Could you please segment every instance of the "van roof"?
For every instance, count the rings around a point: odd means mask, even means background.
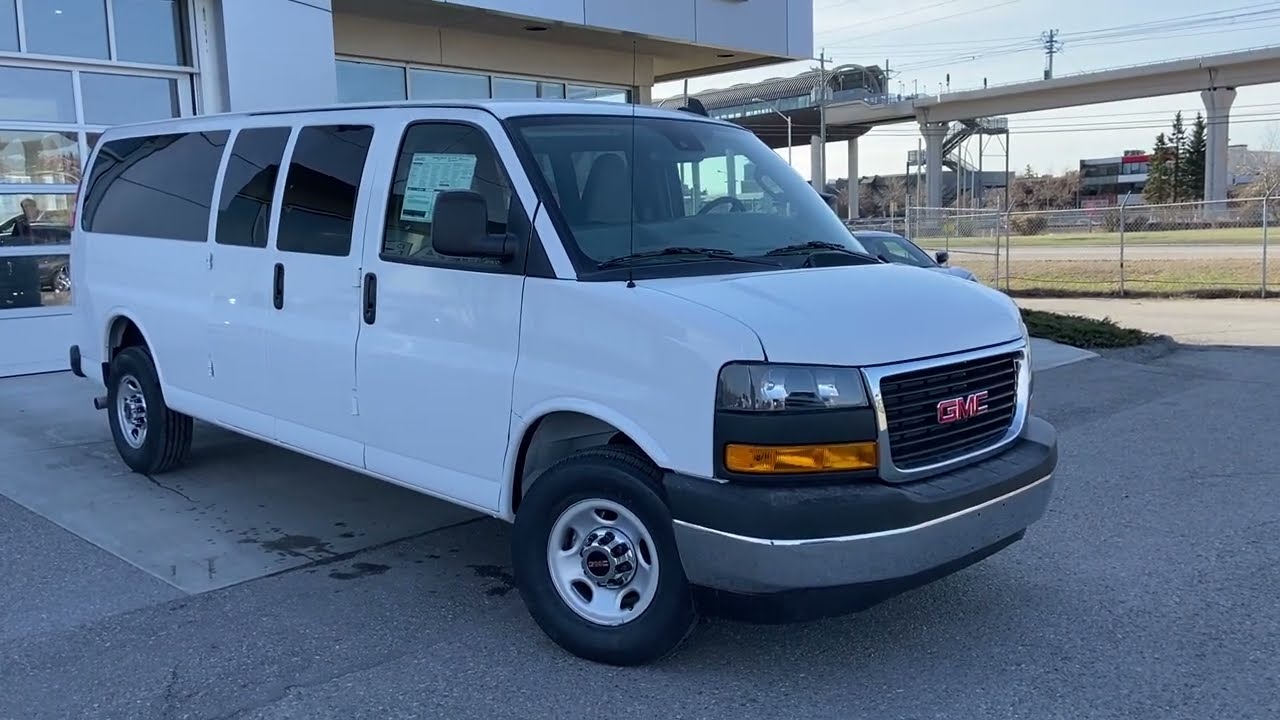
[[[525,100],[389,101],[358,103],[343,103],[210,114],[118,125],[110,129],[113,135],[123,131],[127,135],[131,129],[223,118],[227,119],[312,113],[411,108],[443,108],[484,110],[499,118],[536,115],[575,115],[630,116],[660,118],[680,118],[720,124],[730,124],[723,121],[683,111],[623,103],[583,100]]]

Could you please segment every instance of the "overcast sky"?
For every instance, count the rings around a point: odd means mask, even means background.
[[[824,51],[834,64],[889,65],[893,73],[890,90],[937,92],[949,72],[952,90],[982,87],[984,78],[991,84],[1037,79],[1043,74],[1045,55],[1040,39],[1042,31],[1057,29],[1064,48],[1055,58],[1056,76],[1280,44],[1280,3],[1251,0],[867,0],[815,0],[815,54]],[[1010,160],[1014,170],[1030,165],[1039,173],[1076,169],[1080,158],[1115,156],[1127,149],[1150,149],[1155,134],[1166,128],[1179,108],[1189,121],[1204,108],[1198,93],[1010,116]],[[1247,144],[1254,149],[1280,149],[1280,84],[1240,88],[1232,110],[1230,142]],[[911,123],[876,128],[861,139],[859,175],[902,173],[908,150],[917,148],[918,129]],[[817,63],[801,62],[689,80],[690,92],[804,72]],[[828,147],[828,179],[847,176],[847,148],[843,142]],[[994,169],[1004,163],[1004,151],[996,141],[989,142],[983,164]],[[654,98],[680,94],[683,83],[663,83],[655,87]],[[795,167],[807,177],[809,170],[808,148],[795,148]],[[970,153],[977,153],[976,141],[970,143]]]

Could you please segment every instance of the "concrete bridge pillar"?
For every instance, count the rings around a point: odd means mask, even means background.
[[[1207,128],[1204,189],[1204,200],[1209,201],[1221,201],[1226,199],[1227,193],[1229,164],[1228,159],[1229,116],[1231,106],[1237,94],[1235,88],[1219,88],[1202,92],[1201,97],[1206,109],[1206,124]]]
[[[940,208],[943,202],[942,169],[942,151],[945,138],[948,128],[948,123],[942,122],[920,122],[920,128],[925,141],[926,199],[926,208]]]
[[[847,216],[850,221],[856,219],[860,216],[859,199],[858,137],[848,140],[848,212]]]

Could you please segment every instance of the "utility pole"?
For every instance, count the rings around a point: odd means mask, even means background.
[[[819,105],[820,137],[821,152],[820,157],[820,163],[824,185],[820,190],[825,192],[825,184],[828,180],[826,173],[827,125],[825,112],[827,101],[827,80],[825,72],[825,49],[820,52],[820,72]]]
[[[1063,43],[1057,39],[1059,32],[1057,29],[1052,29],[1042,33],[1041,38],[1046,55],[1046,63],[1044,73],[1044,79],[1048,80],[1053,78],[1054,66],[1054,56],[1063,50]]]

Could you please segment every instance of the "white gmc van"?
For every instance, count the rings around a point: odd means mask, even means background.
[[[79,195],[71,262],[79,336],[69,352],[72,370],[106,386],[95,404],[106,411],[120,456],[137,473],[159,473],[179,466],[189,451],[193,417],[512,522],[512,564],[522,598],[545,634],[573,654],[611,664],[644,664],[677,648],[703,609],[781,622],[856,610],[975,562],[1016,541],[1047,510],[1057,458],[1056,431],[1028,411],[1032,383],[1026,330],[1008,297],[972,282],[870,258],[811,187],[749,131],[698,114],[609,104],[540,101],[369,105],[202,117],[115,128],[101,136]]]

